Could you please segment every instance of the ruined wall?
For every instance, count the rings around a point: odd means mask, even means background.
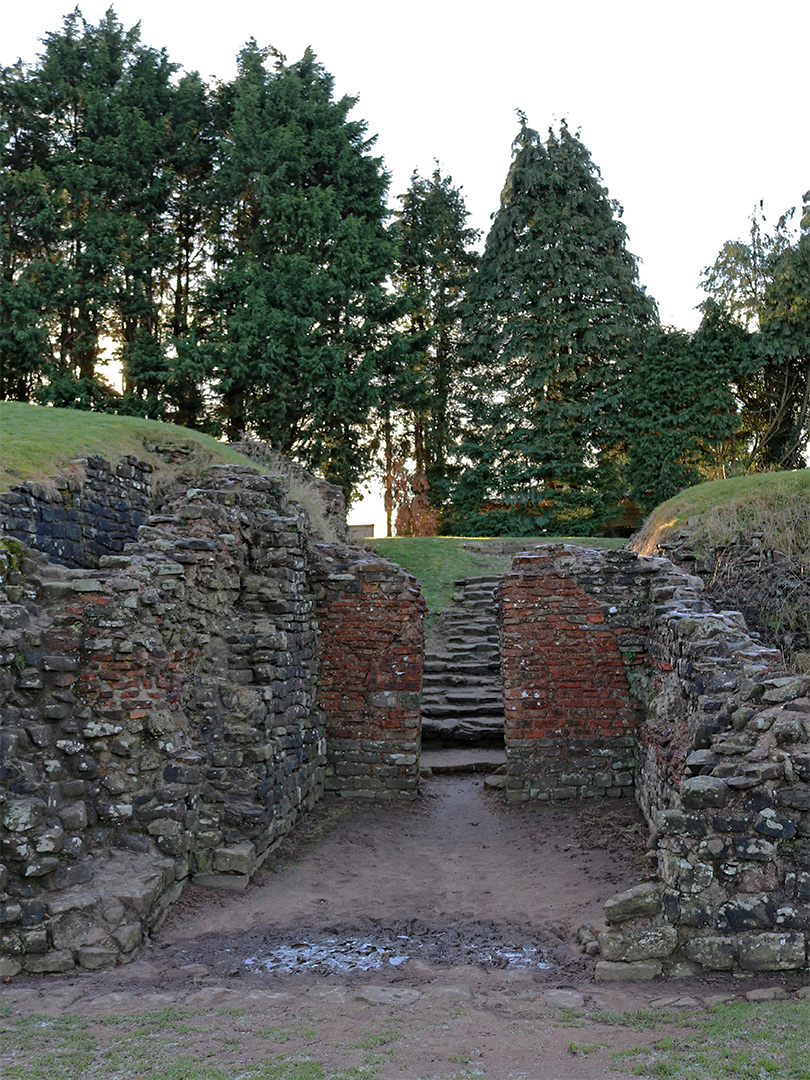
[[[807,966],[810,943],[810,679],[784,671],[779,653],[762,645],[747,629],[739,612],[718,611],[699,580],[664,559],[645,559],[626,552],[597,552],[557,545],[518,557],[503,584],[502,640],[509,794],[514,799],[626,794],[631,782],[653,832],[658,878],[605,903],[607,926],[597,937],[601,955],[596,976],[607,979],[693,973],[704,969],[749,971],[800,970]],[[637,762],[622,758],[634,733]]]
[[[236,466],[214,466],[190,488],[171,494],[137,531],[137,540],[115,555],[81,546],[72,553],[86,566],[62,565],[14,541],[0,538],[0,975],[98,968],[129,960],[189,879],[206,886],[241,889],[280,839],[328,788],[343,795],[412,796],[417,789],[423,605],[417,585],[404,571],[359,549],[313,545],[306,514],[287,498],[287,480]],[[96,462],[93,473],[122,478],[121,504],[136,505],[146,470],[117,471]],[[56,486],[86,513],[98,495],[93,478]],[[49,552],[51,535],[37,527],[23,535]],[[316,698],[319,650],[325,675]],[[47,488],[36,495],[45,507]]]
[[[58,971],[105,966],[129,958],[188,880],[240,888],[278,840],[323,790],[325,755],[322,720],[315,704],[316,622],[308,571],[307,537],[301,515],[287,505],[282,481],[231,466],[212,469],[197,487],[173,497],[140,531],[140,543],[119,556],[102,556],[98,570],[68,569],[30,557],[11,573],[12,602],[0,605],[0,741],[3,753],[0,971]]]
[[[276,474],[286,477],[298,497],[310,492],[315,494],[318,506],[311,504],[311,510],[317,510],[318,521],[311,512],[311,525],[314,533],[321,535],[321,539],[345,542],[349,540],[346,523],[346,505],[344,493],[341,488],[310,473],[298,462],[281,454],[268,443],[246,433],[240,442],[233,444],[234,448],[246,456],[265,465]]]
[[[517,556],[500,587],[499,621],[507,756],[507,797],[513,801],[632,795],[635,764],[635,729],[642,717],[641,686],[647,666],[647,629],[649,618],[649,581],[652,570],[645,561],[627,552],[598,552],[557,544]]]
[[[30,482],[15,485],[10,492],[0,494],[0,511],[4,532],[51,556],[64,565],[78,567],[98,566],[101,556],[121,552],[126,544],[136,540],[139,526],[143,524],[149,512],[152,466],[133,457],[125,457],[114,466],[95,454],[76,461],[71,474],[56,479],[47,486]]]
[[[321,544],[314,577],[317,599],[317,615],[320,634],[318,702],[325,715],[327,743],[327,790],[346,796],[377,797],[415,796],[418,792],[423,655],[424,651],[422,620],[425,607],[417,582],[406,571],[367,552]]]
[[[648,701],[648,719],[639,730],[638,798],[654,830],[659,879],[606,903],[607,930],[598,936],[603,959],[596,972],[603,978],[644,977],[709,969],[756,971],[805,969],[810,945],[810,679],[785,672],[778,652],[764,647],[749,634],[739,613],[714,610],[700,583],[661,560],[662,570],[653,581],[650,645],[653,679]]]

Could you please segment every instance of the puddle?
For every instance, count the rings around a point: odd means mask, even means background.
[[[291,944],[280,943],[257,955],[246,958],[244,962],[248,970],[284,973],[307,972],[322,974],[355,972],[399,966],[414,958],[436,963],[466,963],[498,968],[547,969],[551,966],[540,948],[510,944],[484,945],[442,942],[440,934],[436,939],[416,940],[405,934],[392,939],[373,941],[366,938],[342,938],[326,937],[319,941],[298,941]]]

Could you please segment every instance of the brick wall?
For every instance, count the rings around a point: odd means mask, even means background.
[[[422,620],[425,607],[417,582],[404,569],[361,550],[318,544],[318,567],[315,572],[319,637],[318,703],[325,716],[327,744],[327,768],[326,789],[344,796],[377,797],[414,797],[418,791],[423,654],[424,650]]]
[[[500,627],[507,758],[507,797],[512,801],[631,795],[635,762],[635,730],[641,718],[641,702],[631,689],[631,680],[637,683],[646,666],[647,573],[639,569],[639,560],[622,552],[602,554],[560,545],[517,556],[500,589]]]
[[[29,482],[14,486],[10,492],[0,494],[0,527],[6,534],[50,555],[65,566],[97,567],[102,556],[121,552],[125,545],[134,541],[149,512],[152,466],[128,455],[114,466],[96,454],[77,460],[70,475],[59,477],[47,486]]]

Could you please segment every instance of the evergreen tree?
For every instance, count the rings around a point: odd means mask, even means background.
[[[447,528],[479,533],[524,533],[545,529],[586,532],[616,503],[620,492],[617,464],[623,437],[619,427],[619,381],[631,358],[639,352],[642,332],[657,321],[655,307],[638,283],[635,258],[626,249],[626,234],[617,204],[611,201],[586,148],[565,124],[544,143],[523,116],[499,210],[495,213],[479,271],[470,287],[465,332],[470,342],[465,352],[469,363],[467,437],[461,451],[468,462],[454,490],[454,514]]]
[[[447,496],[447,471],[449,451],[454,447],[458,429],[457,378],[460,370],[461,306],[467,284],[479,260],[472,247],[479,237],[478,231],[467,226],[468,213],[461,192],[436,168],[428,180],[414,171],[408,191],[400,197],[401,209],[395,212],[393,234],[398,245],[397,266],[392,280],[406,307],[405,326],[407,373],[400,388],[400,400],[416,475],[426,479],[428,499],[439,507]]]
[[[22,62],[0,72],[0,396],[5,399],[32,400],[47,377],[48,328],[43,316],[51,307],[57,284],[52,254],[59,239],[60,211],[47,182],[48,145],[46,124],[37,107],[35,89]]]
[[[810,192],[805,194],[805,205],[798,237],[791,229],[792,210],[780,218],[773,232],[766,231],[762,212],[752,214],[749,241],[729,241],[723,246],[713,266],[704,272],[704,288],[710,297],[703,310],[717,304],[727,317],[750,333],[750,344],[759,359],[734,379],[734,392],[740,404],[739,451],[743,468],[795,468],[803,466],[807,452],[810,405]]]
[[[224,427],[231,437],[250,429],[351,492],[368,464],[361,437],[373,400],[372,379],[380,328],[391,315],[383,284],[392,267],[393,247],[384,227],[387,177],[379,160],[371,156],[365,123],[348,119],[355,98],[332,98],[333,80],[308,50],[300,61],[286,67],[279,57],[272,72],[265,67],[267,55],[252,42],[240,53],[238,77],[221,91],[218,116],[221,127],[220,160],[214,199],[221,212],[214,249],[215,271],[207,301],[210,318],[207,345],[217,389],[221,393]]]
[[[728,319],[717,305],[707,306],[700,328],[694,334],[654,326],[647,331],[642,351],[622,382],[623,426],[627,436],[627,464],[625,473],[631,497],[645,512],[689,486],[734,468],[737,450],[736,437],[741,422],[732,384],[759,363],[749,335],[742,327]]]
[[[61,30],[45,36],[43,53],[36,65],[16,65],[0,74],[0,154],[2,158],[3,281],[0,306],[10,317],[3,320],[4,369],[10,363],[14,385],[4,379],[4,393],[81,406],[110,405],[111,395],[96,371],[103,336],[117,340],[128,394],[140,402],[136,409],[156,414],[158,391],[167,374],[161,332],[163,269],[167,254],[165,220],[171,181],[165,164],[173,88],[170,81],[175,68],[164,54],[140,45],[138,26],[125,31],[110,8],[97,26],[88,25],[78,9],[64,19]]]

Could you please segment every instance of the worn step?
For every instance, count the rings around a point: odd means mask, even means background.
[[[422,716],[442,717],[447,716],[455,716],[460,719],[472,716],[488,716],[499,702],[495,701],[484,701],[479,704],[474,702],[464,703],[456,701],[444,705],[440,703],[430,703],[426,705],[422,701]],[[503,714],[501,714],[501,725],[503,722]]]

